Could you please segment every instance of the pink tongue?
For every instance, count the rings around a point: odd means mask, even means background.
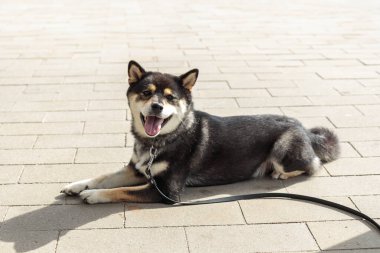
[[[158,134],[161,128],[162,122],[163,124],[164,119],[159,118],[154,116],[147,116],[145,120],[145,123],[144,128],[146,133],[150,136],[154,136]]]

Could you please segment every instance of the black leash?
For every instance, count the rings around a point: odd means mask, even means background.
[[[172,199],[164,194],[159,188],[154,178],[151,173],[151,167],[153,162],[157,155],[157,149],[152,146],[150,149],[150,158],[147,165],[146,173],[149,181],[156,189],[163,198],[167,200],[172,204],[183,205],[198,205],[207,204],[236,201],[240,200],[244,200],[264,198],[280,198],[301,200],[305,201],[319,204],[341,210],[346,212],[357,216],[367,221],[373,225],[380,232],[380,225],[374,220],[370,217],[363,213],[349,207],[330,201],[314,197],[303,195],[287,193],[259,193],[239,195],[218,198],[206,200],[191,201],[183,202]]]

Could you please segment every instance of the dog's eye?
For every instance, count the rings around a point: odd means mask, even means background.
[[[172,101],[176,98],[175,97],[171,95],[167,95],[166,98],[168,101]]]
[[[150,90],[146,90],[141,93],[146,97],[148,97],[152,95],[152,92]]]

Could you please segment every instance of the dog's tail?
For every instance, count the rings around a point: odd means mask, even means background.
[[[324,163],[330,162],[337,159],[340,154],[340,150],[339,141],[337,135],[331,130],[327,128],[323,127],[316,127],[309,130],[309,136],[311,140],[314,151],[319,158]]]

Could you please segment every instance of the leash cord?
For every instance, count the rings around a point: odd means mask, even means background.
[[[183,205],[197,205],[217,203],[225,202],[229,202],[241,200],[245,200],[265,198],[277,198],[292,199],[301,200],[305,201],[319,204],[341,210],[348,213],[355,215],[367,221],[373,225],[380,232],[380,225],[374,220],[372,218],[361,212],[346,206],[330,201],[314,197],[303,195],[287,193],[259,193],[239,195],[217,198],[213,199],[193,201],[189,201],[183,202],[175,200],[165,195],[160,189],[151,173],[151,167],[153,162],[157,155],[157,149],[152,146],[150,150],[150,159],[147,167],[146,172],[148,179],[162,197],[167,200],[172,204]]]

